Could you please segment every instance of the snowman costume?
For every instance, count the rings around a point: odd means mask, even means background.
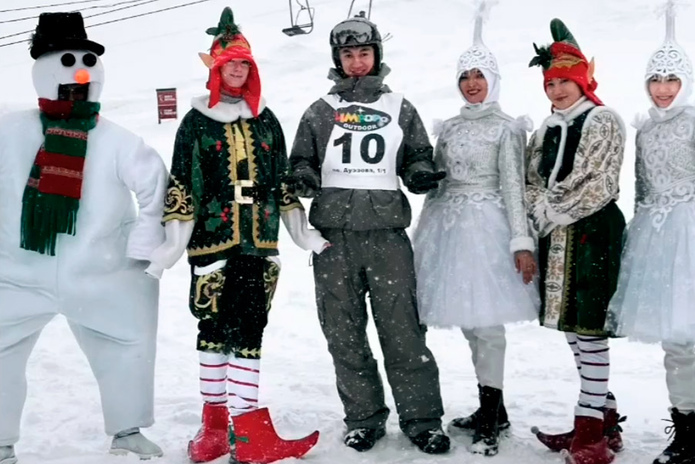
[[[652,104],[648,119],[637,123],[636,150],[636,182],[635,215],[629,226],[617,289],[609,306],[607,329],[632,340],[647,342],[661,342],[665,355],[666,380],[671,404],[671,412],[676,432],[673,442],[655,462],[666,463],[694,462],[695,458],[695,444],[692,439],[695,428],[695,318],[693,277],[695,273],[695,251],[690,245],[695,235],[695,108],[688,103],[693,83],[693,70],[691,60],[675,39],[675,15],[673,1],[668,1],[666,11],[667,34],[664,43],[650,58],[645,75],[646,90]],[[649,91],[649,81],[655,77],[662,79],[676,77],[682,82],[679,92],[668,107],[660,108],[654,102]]]
[[[501,79],[496,58],[482,41],[482,24],[490,2],[478,2],[473,45],[459,57],[455,82],[465,101],[460,114],[441,123],[434,129],[438,138],[434,154],[435,169],[448,173],[437,189],[428,193],[414,236],[415,267],[418,285],[418,307],[421,321],[431,326],[460,327],[470,346],[479,389],[480,407],[471,417],[454,419],[448,429],[452,431],[476,430],[471,451],[488,455],[496,454],[499,430],[509,426],[502,398],[506,344],[504,324],[537,319],[540,300],[535,282],[526,285],[515,268],[514,253],[523,250],[533,252],[535,247],[525,210],[523,162],[526,140],[525,131],[530,129],[531,121],[523,117],[516,120],[504,113],[498,103]],[[470,104],[459,86],[466,74],[476,69],[483,73],[489,92],[482,103]]]
[[[0,463],[16,463],[12,446],[19,440],[20,422],[27,389],[25,374],[28,359],[43,328],[58,314],[65,316],[78,344],[87,357],[99,385],[106,433],[114,436],[111,452],[115,454],[134,452],[144,458],[162,455],[162,450],[139,433],[139,428],[153,425],[154,370],[158,301],[158,282],[144,273],[151,252],[164,241],[164,230],[160,223],[168,173],[159,155],[139,137],[98,115],[98,102],[104,80],[104,68],[99,58],[105,47],[87,39],[80,13],[45,13],[41,15],[32,43],[33,79],[41,108],[7,115],[0,120],[0,246],[0,438]],[[139,207],[137,214],[133,192]]]

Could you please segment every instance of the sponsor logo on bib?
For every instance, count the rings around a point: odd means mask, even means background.
[[[335,124],[344,129],[350,131],[366,132],[378,130],[388,125],[391,121],[391,117],[387,114],[377,110],[356,105],[352,105],[348,107],[335,109]]]

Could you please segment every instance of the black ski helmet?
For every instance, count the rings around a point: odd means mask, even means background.
[[[332,30],[330,34],[330,42],[333,62],[337,70],[344,75],[339,54],[339,49],[346,47],[351,47],[367,45],[371,45],[374,50],[375,56],[374,68],[372,74],[378,73],[380,69],[383,54],[382,39],[376,25],[369,20],[364,16],[364,12],[360,12],[360,14],[352,18],[343,21],[337,24]]]

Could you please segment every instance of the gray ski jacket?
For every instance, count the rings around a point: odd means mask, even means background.
[[[319,188],[310,208],[309,221],[316,229],[335,229],[364,230],[402,228],[408,227],[411,221],[411,207],[403,191]],[[291,150],[290,161],[293,176],[302,179],[312,178],[317,185],[321,186],[321,168],[334,124],[334,109],[320,98],[310,106],[301,119]],[[404,98],[398,123],[403,131],[403,139],[397,155],[398,174],[406,186],[413,173],[420,171],[434,172],[433,149],[422,121],[413,105]],[[328,77],[336,82],[328,94],[337,94],[347,102],[370,103],[377,101],[383,93],[392,92],[382,81],[391,70],[383,63],[378,76],[369,76],[358,78],[342,78],[335,69],[331,69]]]

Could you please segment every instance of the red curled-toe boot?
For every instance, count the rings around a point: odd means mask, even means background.
[[[614,461],[615,456],[608,446],[607,440],[604,434],[604,420],[586,416],[575,416],[575,435],[570,446],[569,450],[563,450],[562,454],[565,459],[565,464],[609,464]]]
[[[263,408],[237,416],[232,417],[232,434],[231,438],[234,448],[229,463],[250,464],[268,464],[285,458],[301,458],[318,442],[319,432],[315,431],[307,437],[295,440],[285,440],[279,437],[275,430],[267,408]]]
[[[620,416],[617,410],[617,403],[613,394],[610,391],[607,396],[606,405],[604,411],[604,434],[607,438],[609,448],[616,453],[622,451],[623,447],[623,443],[621,435],[622,429],[620,424],[626,420],[626,416]],[[539,428],[534,426],[531,430],[541,443],[542,443],[552,451],[559,452],[564,449],[569,449],[575,434],[574,429],[568,432],[557,434],[548,434],[539,430]]]
[[[195,463],[209,462],[218,458],[226,454],[230,453],[229,434],[229,413],[226,404],[217,405],[215,404],[205,403],[203,407],[202,418],[203,423],[193,440],[190,441],[188,447],[188,456],[191,461]]]

